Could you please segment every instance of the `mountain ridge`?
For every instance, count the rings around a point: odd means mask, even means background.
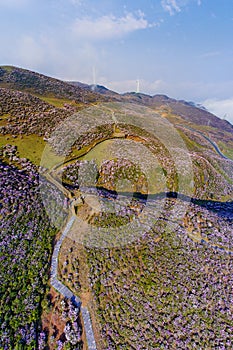
[[[8,66],[0,66],[0,87],[31,93],[35,93],[39,95],[53,95],[60,98],[77,99],[85,103],[98,101],[107,102],[109,98],[113,98],[116,101],[140,103],[147,106],[156,107],[164,106],[168,108],[171,107],[176,114],[181,114],[189,120],[189,115],[195,111],[194,115],[197,115],[197,110],[199,113],[198,117],[200,117],[200,113],[206,115],[205,121],[203,121],[203,125],[207,125],[208,121],[209,119],[218,118],[214,121],[221,120],[222,127],[228,131],[232,131],[233,127],[231,123],[216,116],[201,106],[191,101],[179,100],[169,97],[164,94],[160,94],[150,95],[145,93],[127,92],[120,94],[101,85],[90,85],[77,81],[66,81],[56,78],[47,76],[43,74],[26,69],[13,66]]]
[[[47,76],[43,74],[26,69],[12,66],[0,66],[0,87],[21,91],[44,96],[54,96],[60,98],[64,98],[77,100],[88,103],[95,102],[96,100],[105,101],[107,100],[102,96],[81,88],[77,86],[74,86],[59,79]]]
[[[171,98],[163,94],[158,94],[151,96],[143,93],[127,92],[123,94],[119,94],[100,85],[90,85],[78,82],[67,82],[25,69],[12,66],[0,66],[0,88],[8,89],[8,104],[10,104],[11,98],[15,99],[15,91],[19,91],[25,94],[32,95],[49,104],[51,108],[45,107],[52,110],[56,108],[52,114],[54,120],[54,113],[63,119],[67,116],[80,110],[92,104],[97,104],[107,102],[133,103],[151,108],[162,116],[170,121],[174,126],[179,127],[179,125],[188,126],[203,132],[211,137],[216,142],[222,142],[229,143],[230,149],[233,144],[233,126],[227,121],[219,118],[206,110],[201,106],[197,106],[192,102]],[[16,103],[8,107],[5,100],[6,94],[3,89],[0,96],[1,114],[5,116],[11,108],[11,117],[15,117],[14,113],[18,115],[18,108]],[[36,121],[39,125],[42,120],[48,120],[47,112],[46,115],[37,116]],[[5,126],[6,120],[0,121],[0,126]],[[28,99],[29,97],[21,95],[16,97]],[[45,125],[42,126],[44,131]]]
[[[153,107],[159,107],[162,105],[168,108],[171,107],[176,114],[181,115],[189,122],[192,116],[196,119],[201,117],[201,113],[205,115],[202,125],[213,126],[217,123],[217,127],[225,129],[225,131],[232,132],[233,130],[233,125],[228,121],[221,119],[210,112],[204,107],[191,101],[179,100],[169,97],[164,94],[159,94],[151,95],[144,93],[131,92],[127,92],[120,94],[105,87],[101,85],[91,85],[85,84],[78,82],[70,82],[70,84],[85,86],[85,89],[95,91],[99,93],[117,98],[121,101],[133,102]],[[213,116],[214,118],[214,123],[213,120]]]

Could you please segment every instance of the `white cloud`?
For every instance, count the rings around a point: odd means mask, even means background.
[[[45,51],[43,47],[32,37],[30,35],[26,35],[19,40],[18,45],[18,53],[17,51],[18,60],[19,64],[23,64],[25,66],[30,68],[31,67],[38,66],[42,63],[43,63],[46,58]]]
[[[170,15],[174,15],[176,13],[180,12],[181,10],[180,6],[179,6],[177,1],[175,0],[163,0],[161,1],[162,7],[163,7],[165,11],[169,12]]]
[[[194,1],[192,0],[161,0],[161,4],[165,11],[169,12],[169,13],[171,16],[177,14],[175,13],[181,12],[182,8],[186,6],[190,3]],[[196,0],[196,4],[199,6],[201,6],[202,2],[202,0]]]
[[[225,118],[233,124],[233,96],[232,98],[220,100],[216,99],[208,99],[202,102],[202,105],[205,107],[211,112],[221,118]]]
[[[83,0],[70,0],[70,2],[74,5],[78,5],[79,6],[83,4]]]
[[[202,58],[206,58],[215,57],[221,55],[221,52],[219,51],[209,51],[211,52],[207,52],[199,56]]]
[[[137,17],[131,13],[130,13],[123,17],[118,18],[112,15],[104,16],[94,19],[89,18],[77,19],[73,25],[73,32],[77,38],[87,39],[102,40],[107,39],[118,38],[135,31],[145,29],[150,27],[155,26],[155,24],[151,24],[145,19],[143,14],[141,13]]]
[[[92,65],[101,66],[104,54],[99,50],[89,43],[73,44],[73,40],[72,36],[68,42],[65,41],[68,32],[65,32],[55,36],[51,33],[35,36],[28,34],[15,39],[10,48],[5,54],[3,61],[7,63],[36,71],[65,80],[72,80],[87,81],[92,73]]]

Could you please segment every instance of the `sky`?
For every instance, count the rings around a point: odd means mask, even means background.
[[[118,92],[136,91],[138,79],[140,82],[140,92],[151,94],[165,94],[174,98],[200,103],[219,116],[233,122],[233,0],[228,0],[0,0],[0,65],[14,65],[32,70],[61,79],[79,81],[90,84],[95,82]]]

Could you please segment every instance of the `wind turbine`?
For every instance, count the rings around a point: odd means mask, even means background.
[[[97,86],[96,81],[96,69],[94,65],[92,70],[93,76],[93,82],[92,87],[91,87],[93,91],[96,89],[96,84]]]
[[[137,79],[136,84],[137,82],[136,93],[140,93],[140,81],[141,80]]]

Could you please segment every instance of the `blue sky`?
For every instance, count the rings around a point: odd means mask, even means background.
[[[63,79],[93,83],[93,67],[95,67],[97,83],[119,92],[136,91],[136,80],[140,79],[140,91],[151,94],[163,93],[175,98],[200,102],[221,117],[225,116],[233,122],[233,1],[225,0],[94,0],[0,0],[0,64],[12,64]]]

